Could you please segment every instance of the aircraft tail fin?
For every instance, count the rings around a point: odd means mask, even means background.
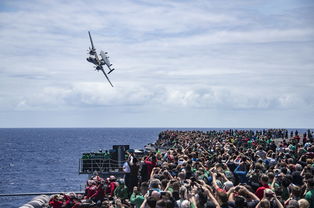
[[[109,74],[116,69],[113,69],[115,68],[111,69],[108,73]]]

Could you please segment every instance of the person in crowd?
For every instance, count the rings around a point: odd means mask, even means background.
[[[121,179],[119,180],[118,181],[118,186],[115,188],[114,193],[115,196],[123,200],[128,199],[129,197],[128,187],[125,185],[124,180],[125,179]]]
[[[310,206],[310,208],[314,208],[314,180],[312,175],[312,179],[311,177],[307,182],[308,182],[307,186],[307,190],[305,195],[305,199],[309,202]]]
[[[140,208],[142,204],[144,201],[144,196],[147,192],[147,189],[143,188],[140,189],[142,190],[138,190],[138,189],[136,186],[133,188],[133,192],[130,198],[130,201],[133,206],[134,204],[136,208]]]
[[[269,189],[271,187],[268,184],[269,178],[268,180],[268,176],[264,174],[264,176],[263,174],[260,178],[260,182],[261,186],[257,189],[255,193],[258,198],[261,199],[263,198],[265,189]]]
[[[112,177],[111,175],[108,179],[107,177],[106,184],[107,182],[106,194],[108,194],[110,198],[113,198],[114,194],[114,192],[116,188],[118,185],[118,183],[116,181],[116,177],[112,175]]]

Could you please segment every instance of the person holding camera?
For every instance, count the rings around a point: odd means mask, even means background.
[[[228,198],[228,204],[230,207],[237,208],[255,208],[260,201],[260,199],[252,192],[246,187],[241,185],[237,185],[239,186],[233,187],[231,188],[228,193],[229,197]]]
[[[258,204],[256,207],[257,208],[284,208],[284,207],[277,197],[275,193],[270,189],[265,189],[263,198]]]

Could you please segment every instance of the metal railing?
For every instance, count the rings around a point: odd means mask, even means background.
[[[108,158],[91,158],[87,159],[80,159],[79,164],[79,173],[82,174],[91,174],[96,171],[100,173],[119,172],[123,172],[123,163],[126,161],[119,161]]]

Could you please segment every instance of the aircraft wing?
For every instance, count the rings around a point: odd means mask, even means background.
[[[88,32],[91,44],[93,51],[95,49],[94,46],[93,41],[89,30]]]
[[[101,70],[110,84],[112,86],[113,88],[113,86],[107,75],[103,69],[102,67]]]

